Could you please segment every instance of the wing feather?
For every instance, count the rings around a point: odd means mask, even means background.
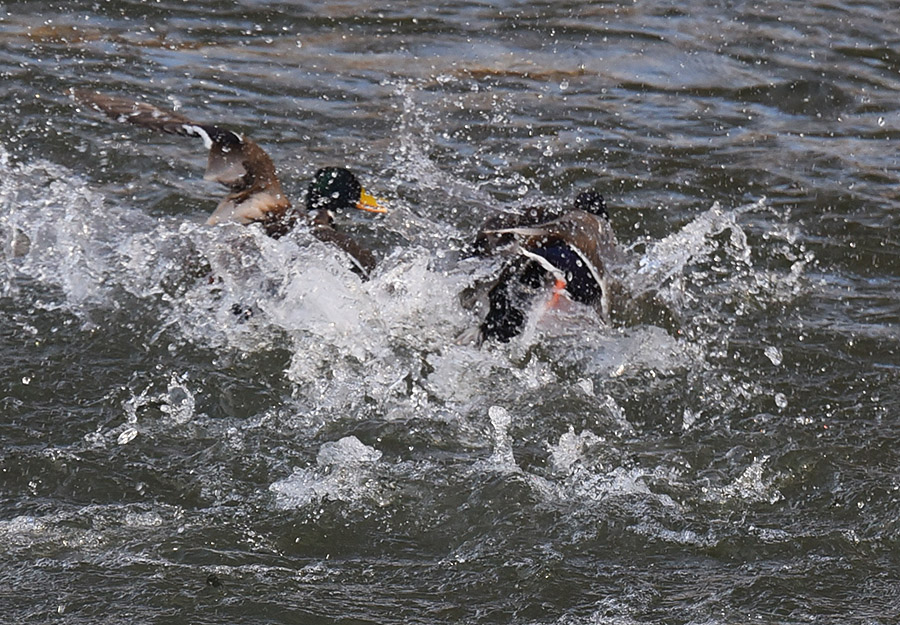
[[[219,207],[228,206],[229,210],[218,210],[210,222],[217,223],[224,216],[240,216],[239,221],[272,221],[272,215],[282,215],[292,206],[283,193],[274,166],[268,154],[253,141],[235,132],[210,124],[198,123],[183,115],[142,102],[88,90],[76,89],[70,92],[76,100],[83,103],[115,120],[170,134],[200,138],[209,152],[208,163],[204,178],[224,185],[232,191],[220,203]]]

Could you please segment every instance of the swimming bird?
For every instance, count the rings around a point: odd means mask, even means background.
[[[608,320],[610,313],[610,293],[616,286],[605,265],[620,261],[622,253],[609,222],[604,199],[599,193],[588,191],[578,195],[571,209],[533,208],[521,214],[502,214],[488,219],[476,237],[473,247],[480,255],[492,255],[506,252],[508,259],[487,290],[487,312],[479,328],[480,340],[495,338],[505,343],[521,332],[537,294],[550,292],[548,306],[555,306],[564,298],[594,307],[604,320]]]
[[[211,225],[226,222],[234,222],[243,224],[260,223],[268,235],[276,238],[290,231],[300,219],[306,219],[314,236],[343,250],[352,259],[354,271],[367,278],[375,267],[375,259],[371,252],[335,227],[335,213],[343,209],[353,208],[380,213],[387,212],[362,186],[354,174],[345,168],[331,167],[318,170],[308,188],[305,211],[293,207],[283,191],[272,160],[262,148],[248,137],[212,124],[198,123],[178,113],[127,98],[74,88],[70,92],[76,100],[114,119],[164,133],[200,138],[209,152],[207,168],[203,178],[223,184],[229,191],[206,221]]]

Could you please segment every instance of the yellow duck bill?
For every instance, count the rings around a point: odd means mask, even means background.
[[[380,213],[387,213],[387,209],[383,205],[384,202],[373,196],[364,189],[361,189],[360,198],[356,205],[356,208],[369,212]]]

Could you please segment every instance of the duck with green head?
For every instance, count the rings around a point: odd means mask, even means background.
[[[206,222],[211,225],[222,223],[261,224],[268,235],[276,238],[290,231],[299,220],[307,220],[314,235],[321,240],[335,245],[350,257],[354,271],[366,279],[375,267],[375,259],[371,252],[335,227],[335,213],[351,208],[380,213],[387,212],[376,199],[366,192],[355,176],[347,169],[336,167],[323,168],[317,171],[308,189],[305,211],[295,208],[284,194],[273,163],[267,153],[248,137],[212,124],[198,123],[178,113],[126,98],[84,90],[71,90],[75,99],[114,119],[165,133],[201,138],[209,152],[205,179],[219,182],[229,190]]]

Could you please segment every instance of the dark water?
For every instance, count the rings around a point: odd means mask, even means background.
[[[11,623],[539,623],[579,624],[896,623],[900,618],[900,359],[898,355],[900,15],[890,2],[410,3],[117,2],[16,2],[0,5],[0,441],[0,621]],[[579,311],[530,327],[513,343],[479,349],[454,340],[477,321],[459,303],[459,293],[491,268],[459,257],[458,249],[492,210],[565,201],[589,186],[604,191],[619,238],[632,250],[632,285],[657,288],[681,317],[680,332],[650,326],[606,327]],[[334,252],[303,233],[274,242],[250,228],[203,226],[219,190],[202,181],[203,147],[181,137],[158,136],[78,110],[63,92],[74,85],[140,97],[251,134],[277,161],[288,193],[298,199],[317,166],[345,163],[392,206],[387,217],[353,219],[347,228],[373,245],[381,261],[375,279],[362,285]],[[255,311],[249,320],[232,313],[235,304]]]

